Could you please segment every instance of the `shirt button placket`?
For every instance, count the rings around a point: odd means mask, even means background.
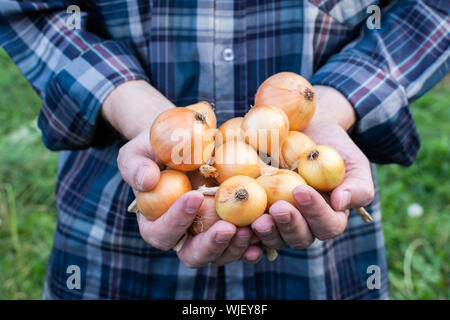
[[[224,1],[215,1],[214,24],[214,85],[215,107],[216,113],[219,123],[224,121],[234,116],[234,80],[235,76],[234,71],[234,63],[236,56],[236,50],[233,46],[234,25],[233,10],[234,5],[233,1],[226,0]]]

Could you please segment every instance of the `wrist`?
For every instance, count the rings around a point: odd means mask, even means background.
[[[163,111],[175,106],[158,91],[145,81],[141,80],[133,80],[122,83],[111,92],[104,101],[102,107],[102,116],[119,132],[128,139],[132,139],[138,135],[143,131],[149,129],[157,115]]]
[[[356,120],[356,115],[352,105],[342,93],[331,87],[318,85],[313,86],[316,97],[316,111],[308,127],[322,126],[326,124],[334,123],[342,127],[345,131],[349,131],[353,126]]]

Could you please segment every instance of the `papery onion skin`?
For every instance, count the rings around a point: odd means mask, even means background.
[[[275,173],[263,175],[256,179],[264,188],[266,192],[267,196],[267,208],[269,208],[276,202],[282,200],[286,201],[295,206],[294,198],[292,193],[293,189],[300,185],[306,185],[306,181],[297,173],[293,171],[284,169],[280,169]]]
[[[196,190],[202,186],[211,187],[218,186],[215,182],[210,179],[205,178],[200,172],[199,170],[194,170],[192,171],[186,172],[187,175],[191,183],[192,189],[192,190]]]
[[[242,117],[236,117],[231,119],[230,119],[223,123],[218,129],[215,140],[216,146],[217,147],[229,141],[244,141],[244,137],[243,132],[241,128],[242,122],[244,118]]]
[[[204,113],[193,110],[189,107],[183,107],[172,108],[163,112],[155,119],[150,132],[150,142],[157,157],[166,165],[174,169],[182,171],[189,171],[197,169],[211,157],[214,151],[215,117],[214,113],[206,115]],[[181,159],[173,159],[173,153]],[[206,108],[203,102],[200,108]],[[183,133],[183,136],[178,136],[179,133]],[[183,150],[188,150],[185,155]]]
[[[205,195],[204,200],[192,224],[189,229],[192,235],[196,235],[200,233],[205,232],[215,223],[221,219],[216,212],[215,201],[215,196]]]
[[[207,124],[210,128],[216,128],[217,126],[217,122],[216,117],[214,111],[212,107],[208,102],[202,101],[192,105],[186,106],[186,108],[190,109],[205,116],[205,120]]]
[[[314,91],[312,85],[306,79],[299,75],[291,72],[283,72],[273,75],[264,81],[258,89],[255,98],[255,105],[268,105],[282,109],[286,114],[289,120],[290,125],[289,130],[294,131],[298,131],[304,129],[313,117],[316,107],[316,101]]]
[[[281,150],[282,162],[286,169],[291,169],[295,163],[300,157],[303,153],[305,151],[315,145],[314,141],[305,134],[301,132],[295,131],[290,131],[287,137],[283,143]]]
[[[246,142],[257,150],[270,155],[274,152],[278,153],[284,140],[287,136],[289,131],[289,120],[284,111],[279,108],[273,107],[269,105],[255,105],[246,114],[242,122],[242,129],[244,133]],[[276,139],[272,141],[274,137]]]
[[[215,200],[216,212],[222,219],[231,223],[239,227],[247,226],[251,224],[264,213],[267,205],[267,195],[262,185],[256,180],[247,176],[234,176],[223,182],[219,187],[215,196]]]
[[[159,180],[157,184],[152,190],[145,192],[138,192],[136,198],[138,210],[149,220],[154,221],[166,212],[172,206],[174,202],[187,192],[191,191],[191,185],[189,179],[185,173],[169,169],[161,172]]]
[[[216,179],[219,184],[231,177],[239,175],[243,175],[255,178],[261,174],[261,168],[266,166],[259,157],[256,151],[252,147],[241,141],[236,142],[230,141],[216,148],[214,159],[214,167],[217,171],[217,175]]]
[[[310,186],[319,191],[327,192],[333,190],[342,183],[345,177],[345,165],[343,160],[339,153],[329,146],[321,145],[317,145],[305,151],[299,159],[298,166],[298,172],[306,181]]]

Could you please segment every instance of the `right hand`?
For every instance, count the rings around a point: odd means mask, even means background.
[[[241,259],[248,263],[256,263],[262,258],[262,250],[259,246],[253,245],[255,237],[250,227],[237,227],[221,219],[205,232],[195,236],[189,235],[182,248],[177,253],[180,260],[187,266],[191,268],[198,268],[206,265],[211,262],[216,265],[223,265]],[[141,214],[137,214],[140,233],[143,239],[155,248],[166,251],[173,248],[191,225],[203,201],[203,195],[197,191],[190,191],[177,200],[167,212],[154,221],[150,221]],[[132,187],[135,194],[139,191],[150,191],[159,181],[160,170],[156,162],[156,158],[149,141],[149,132],[148,128],[131,140],[120,149],[117,162],[121,174],[124,180]]]

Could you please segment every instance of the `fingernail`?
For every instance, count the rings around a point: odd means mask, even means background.
[[[146,174],[147,168],[148,167],[142,166],[138,171],[137,178],[136,176],[137,181],[136,181],[138,189],[142,189]]]
[[[276,222],[283,224],[286,224],[290,222],[291,218],[291,217],[290,213],[275,213],[277,214],[272,214]]]
[[[304,190],[300,189],[301,190],[297,190],[294,192],[294,196],[299,205],[307,206],[311,204],[312,203],[312,199],[310,194],[308,190]]]
[[[198,212],[200,205],[200,199],[193,197],[189,197],[186,202],[185,205],[185,209],[188,214],[195,214]]]
[[[218,233],[215,238],[216,242],[220,244],[227,243],[230,241],[234,234],[232,233]]]
[[[340,206],[339,210],[343,210],[347,209],[350,204],[351,200],[351,195],[350,191],[346,190],[344,191],[343,191],[341,195]]]

